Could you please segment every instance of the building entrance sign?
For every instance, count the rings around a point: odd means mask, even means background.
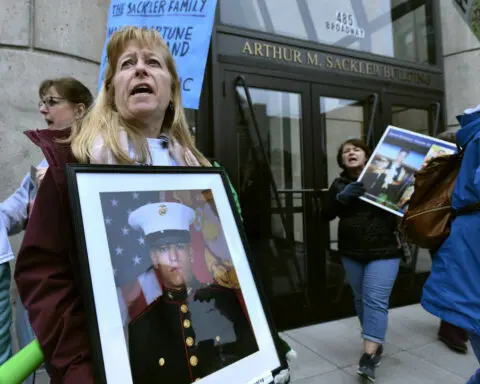
[[[431,72],[423,71],[392,64],[360,58],[354,56],[335,54],[318,50],[310,49],[258,39],[248,38],[221,34],[217,36],[219,55],[237,57],[241,56],[264,62],[268,61],[272,64],[292,65],[298,67],[357,76],[367,78],[374,78],[402,84],[437,89],[441,89],[443,82],[442,75]]]

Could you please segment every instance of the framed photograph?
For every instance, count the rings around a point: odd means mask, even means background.
[[[250,257],[245,237],[227,177],[222,168],[208,168],[89,165],[68,165],[66,169],[68,187],[83,284],[83,288],[96,382],[129,384],[164,383],[186,384],[196,382],[203,384],[226,383],[232,384],[271,383],[276,373],[288,365],[279,352],[278,338],[258,278],[254,260]]]
[[[384,209],[402,218],[414,189],[414,173],[424,166],[435,157],[456,153],[457,149],[455,144],[390,125],[386,130],[371,156],[358,180],[364,183],[366,193],[361,199]]]

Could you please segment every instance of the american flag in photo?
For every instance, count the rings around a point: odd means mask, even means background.
[[[153,268],[149,248],[141,231],[133,230],[128,223],[128,218],[131,212],[146,204],[161,202],[173,202],[178,200],[173,192],[155,191],[143,191],[133,192],[108,192],[100,193],[100,197],[111,262],[115,280],[123,324],[125,325],[139,314],[152,302],[162,294],[161,284],[158,276]],[[196,277],[200,282],[210,282],[212,277],[206,266],[204,253],[205,247],[205,241],[199,227],[194,222],[190,231],[192,240],[193,258],[193,270]],[[201,215],[203,204],[186,204],[196,211],[197,215]],[[201,219],[197,217],[196,223]]]

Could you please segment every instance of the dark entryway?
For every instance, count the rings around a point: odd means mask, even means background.
[[[341,142],[350,137],[361,137],[374,146],[388,124],[432,134],[440,120],[441,94],[407,97],[404,92],[389,92],[359,83],[358,88],[351,83],[336,86],[295,79],[290,76],[272,76],[268,71],[231,65],[221,65],[223,98],[219,106],[223,130],[217,130],[216,139],[221,144],[215,156],[224,164],[239,193],[249,245],[261,271],[262,282],[278,328],[283,329],[354,315],[353,301],[338,256],[336,240],[337,222],[325,223],[318,216],[325,191],[340,171],[336,162],[336,151]],[[392,306],[418,302],[421,288],[430,268],[430,261],[427,252],[414,252],[414,263],[403,267],[392,296]]]

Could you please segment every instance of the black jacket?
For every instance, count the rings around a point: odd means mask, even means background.
[[[236,291],[214,284],[203,286],[197,282],[198,289],[176,292],[167,291],[155,301],[138,317],[129,324],[129,353],[134,384],[168,383],[187,384],[213,373],[254,353],[259,350],[249,319],[240,302]]]
[[[322,211],[322,218],[329,221],[339,217],[338,234],[338,248],[341,256],[345,256],[360,261],[368,262],[376,259],[401,258],[401,251],[398,247],[397,239],[395,233],[397,221],[395,215],[362,200],[358,199],[347,205],[340,203],[336,198],[337,194],[343,190],[346,186],[355,180],[348,178],[343,172],[340,177],[334,180],[328,192],[328,197],[324,204]]]

